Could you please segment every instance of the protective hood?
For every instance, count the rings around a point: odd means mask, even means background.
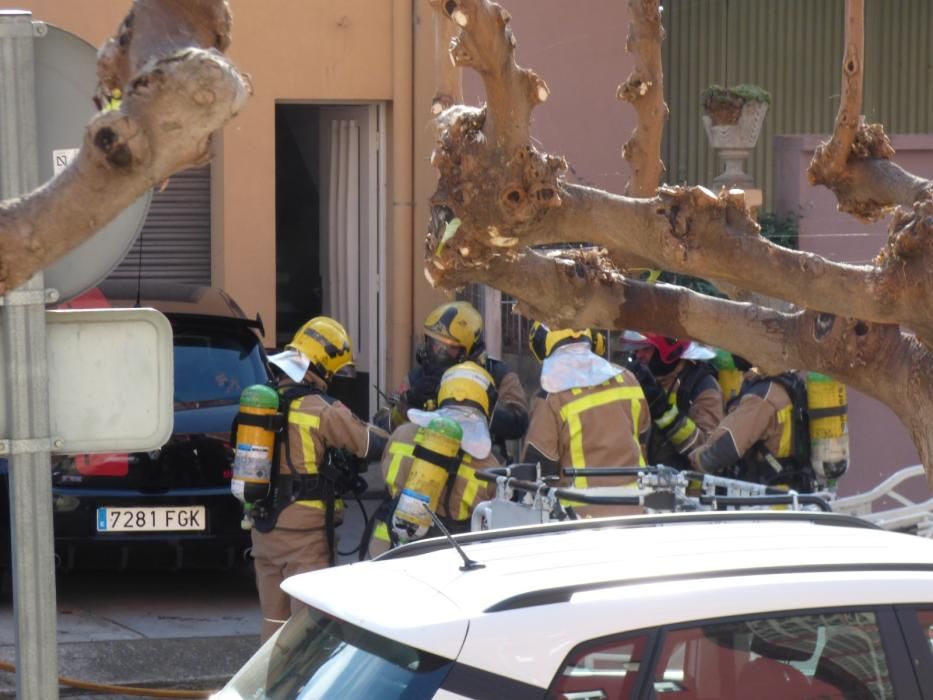
[[[691,341],[691,342],[681,357],[682,359],[693,360],[700,360],[700,361],[713,359],[716,355],[715,351],[708,347],[695,341]]]
[[[293,348],[277,354],[268,357],[268,361],[280,369],[290,378],[296,383],[300,383],[304,378],[310,364],[310,360],[305,355]]]
[[[409,420],[421,427],[427,427],[433,418],[440,416],[453,420],[459,424],[463,432],[461,443],[462,449],[473,457],[482,460],[490,455],[492,444],[488,423],[480,410],[469,406],[448,405],[433,411],[425,411],[417,409],[409,409],[407,413]]]
[[[548,394],[570,389],[596,386],[620,374],[622,369],[592,352],[588,342],[566,344],[557,348],[543,361],[541,375],[541,386]]]

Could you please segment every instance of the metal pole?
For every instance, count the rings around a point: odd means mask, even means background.
[[[13,566],[13,582],[16,635],[17,697],[23,700],[55,700],[59,697],[56,625],[56,604],[51,492],[49,386],[46,347],[44,278],[41,272],[24,285],[3,297],[0,309],[6,365],[6,394],[9,435],[0,435],[10,460],[9,469]],[[0,15],[0,198],[5,199],[28,192],[38,185],[37,118],[35,95],[34,26],[30,12],[2,11]]]

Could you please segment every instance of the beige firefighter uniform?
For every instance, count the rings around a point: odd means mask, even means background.
[[[711,473],[721,472],[732,467],[760,442],[773,458],[782,459],[790,455],[792,447],[792,403],[787,391],[775,381],[763,381],[752,385],[751,390],[746,390],[733,402],[727,415],[711,433],[705,444],[690,454],[689,459],[695,469]]]
[[[279,586],[284,579],[295,574],[327,567],[331,560],[325,523],[326,503],[322,500],[296,500],[281,511],[272,530],[263,534],[254,528],[252,532],[252,552],[255,562],[257,585],[263,617],[262,640],[266,639],[302,605],[289,597]],[[344,405],[325,394],[326,383],[309,373],[311,384],[320,391],[294,400],[289,407],[287,432],[288,450],[281,455],[280,474],[287,474],[286,453],[290,456],[292,466],[298,473],[316,475],[327,448],[343,448],[361,458],[372,460],[379,459],[387,436],[383,431],[360,420]],[[339,500],[335,505],[336,522],[342,521],[343,502]],[[286,379],[280,384],[280,391],[297,385]]]
[[[486,458],[475,458],[464,452],[450,488],[448,497],[440,502],[436,513],[451,532],[469,532],[472,513],[478,503],[494,498],[496,484],[479,480],[475,475],[475,470],[493,467],[502,466],[492,451]],[[393,432],[382,459],[381,467],[390,499],[395,499],[403,488],[414,460],[414,451],[418,441],[419,426],[412,423],[406,423]],[[375,523],[369,545],[369,554],[372,558],[391,548],[389,528],[385,520]]]
[[[618,375],[595,386],[568,389],[552,393],[541,392],[535,401],[523,454],[523,461],[541,461],[543,469],[614,467],[645,465],[644,447],[650,428],[650,416],[640,383],[630,371],[622,369]],[[634,482],[634,477],[577,477],[572,480],[563,477],[559,483],[580,488],[623,485]],[[584,506],[575,508],[581,515],[592,516],[642,511],[630,507]]]
[[[722,391],[712,372],[703,372],[704,366],[693,360],[680,360],[672,372],[657,377],[658,384],[668,393],[670,406],[686,407],[686,415],[689,420],[684,421],[668,434],[659,429],[653,430],[647,451],[648,461],[652,464],[662,464],[682,469],[689,468],[688,457],[690,453],[706,443],[710,434],[720,423],[724,417]]]

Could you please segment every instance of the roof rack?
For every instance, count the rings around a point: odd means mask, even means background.
[[[878,526],[854,516],[810,511],[779,511],[757,510],[753,511],[709,511],[625,516],[574,520],[538,525],[496,529],[457,534],[452,536],[460,545],[482,542],[506,540],[521,537],[593,529],[619,528],[623,529],[694,523],[717,523],[725,520],[754,522],[767,521],[780,521],[809,522],[819,525],[877,530]],[[377,560],[397,559],[450,548],[450,542],[444,537],[435,537],[409,543],[390,550],[378,556]]]
[[[602,581],[523,592],[500,601],[485,609],[484,613],[490,613],[564,602],[569,602],[573,595],[580,593],[628,586],[663,583],[681,580],[695,580],[734,577],[846,571],[933,571],[933,565],[918,563],[867,563],[863,564],[811,564],[754,568],[714,570],[684,574],[670,574],[629,579]]]

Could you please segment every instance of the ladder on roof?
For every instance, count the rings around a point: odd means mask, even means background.
[[[477,505],[472,516],[471,531],[479,531],[521,525],[532,525],[575,518],[574,504],[645,507],[646,512],[688,512],[745,509],[765,509],[816,510],[853,515],[885,529],[907,532],[933,538],[933,498],[917,504],[896,490],[904,481],[924,474],[922,466],[909,467],[901,470],[867,493],[838,499],[833,491],[802,494],[760,484],[695,472],[681,471],[665,466],[576,469],[564,469],[566,476],[634,476],[633,482],[626,486],[579,489],[554,486],[555,478],[542,478],[537,464],[514,464],[507,467],[478,470],[477,478],[496,483],[496,497]],[[895,501],[899,506],[875,512],[874,508],[886,499]]]

